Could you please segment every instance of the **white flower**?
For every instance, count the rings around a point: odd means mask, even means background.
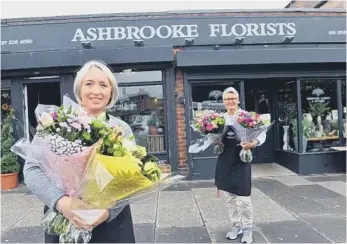
[[[40,122],[44,129],[45,128],[46,128],[52,125],[54,121],[52,116],[49,114],[44,112],[41,116],[40,118]]]

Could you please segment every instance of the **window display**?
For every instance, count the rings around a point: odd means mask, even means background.
[[[149,85],[147,86],[141,86],[119,87],[119,98],[115,106],[109,110],[110,114],[120,118],[130,125],[135,136],[136,144],[146,147],[147,151],[152,152],[165,152],[165,137],[164,139],[165,129],[164,104],[163,99],[163,89],[162,85]]]
[[[295,130],[290,129],[294,126],[292,123],[297,117],[297,106],[296,83],[296,79],[290,79],[278,83],[277,88],[277,96],[278,102],[277,111],[278,117],[277,130],[279,133],[279,137],[277,137],[278,142],[277,145],[277,149],[288,151],[297,151],[295,145],[294,141],[294,137],[296,137]]]
[[[302,115],[303,119],[302,123],[303,129],[303,152],[331,151],[330,147],[338,146],[339,144],[338,113],[337,88],[336,80],[332,79],[306,79],[301,81]]]

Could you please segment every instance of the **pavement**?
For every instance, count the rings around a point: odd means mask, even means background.
[[[265,165],[253,165],[253,177],[252,200],[254,215],[254,243],[346,243],[346,174],[328,174],[300,176],[276,164],[267,164]],[[131,206],[137,243],[241,243],[241,236],[232,241],[226,240],[225,235],[230,228],[229,217],[223,198],[217,198],[213,181],[182,181],[182,182]],[[23,184],[15,189],[1,192],[1,243],[43,243],[43,233],[40,227],[40,220],[43,216],[43,205]]]

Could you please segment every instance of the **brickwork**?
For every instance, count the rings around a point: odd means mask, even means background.
[[[178,154],[178,166],[180,170],[187,168],[187,149],[186,140],[185,109],[184,104],[181,104],[177,101],[176,102],[176,118],[177,132]],[[184,95],[184,85],[183,72],[177,69],[176,74],[176,86],[177,100],[178,100],[179,97]]]

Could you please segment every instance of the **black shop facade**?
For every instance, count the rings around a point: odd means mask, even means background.
[[[275,163],[280,164],[299,174],[334,172],[345,172],[346,158],[346,82],[345,78],[346,54],[346,32],[345,13],[337,11],[296,12],[281,10],[282,11],[242,12],[149,13],[118,15],[102,15],[20,19],[2,19],[1,79],[2,119],[10,107],[14,108],[16,116],[24,126],[18,135],[30,138],[35,134],[36,120],[34,111],[38,103],[60,105],[65,94],[73,99],[73,82],[76,70],[88,60],[99,59],[107,63],[113,70],[119,85],[120,96],[118,102],[109,112],[125,121],[131,126],[137,142],[170,166],[171,170],[186,169],[192,179],[213,179],[216,157],[210,149],[198,154],[187,154],[187,149],[191,141],[200,137],[190,129],[189,123],[209,110],[224,112],[221,94],[224,89],[232,85],[240,92],[240,107],[250,111],[255,111],[276,122],[268,133],[266,143],[254,151],[254,163]]]

